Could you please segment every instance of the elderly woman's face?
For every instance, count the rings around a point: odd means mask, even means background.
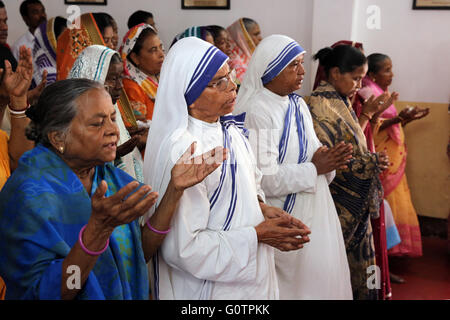
[[[103,33],[102,35],[105,45],[109,48],[113,50],[115,50],[114,41],[114,30],[112,26],[109,26],[105,28]]]
[[[333,81],[333,85],[338,93],[344,96],[351,97],[361,88],[362,84],[362,78],[366,75],[368,67],[367,64],[365,64],[355,69],[353,72],[340,73],[338,67],[333,67],[335,68],[330,69],[330,75]]]
[[[305,74],[305,70],[303,66],[304,60],[304,54],[301,54],[296,58],[278,75],[266,86],[268,89],[282,96],[287,95],[301,88]]]
[[[208,122],[213,122],[217,121],[219,117],[227,114],[233,111],[236,99],[236,92],[237,86],[231,78],[230,69],[226,62],[223,67],[218,70],[218,71],[199,97],[189,108],[189,114],[195,118]],[[219,87],[219,83],[227,80],[228,85],[222,87],[222,83]]]
[[[252,39],[256,47],[262,39],[262,37],[259,25],[256,23],[255,23],[251,25],[247,31]]]
[[[121,63],[111,63],[109,67],[108,73],[106,77],[104,85],[107,90],[111,96],[112,100],[113,105],[114,104],[119,100],[121,93],[121,92],[123,85],[122,80],[123,80],[122,76],[123,72],[123,64]]]
[[[228,56],[232,55],[231,54],[231,47],[230,38],[229,34],[227,30],[222,30],[219,34],[217,38],[216,37],[214,45]]]
[[[390,58],[386,58],[380,63],[380,67],[379,71],[375,74],[370,74],[370,76],[374,78],[376,83],[383,89],[387,89],[391,84],[393,79],[394,74],[392,70],[392,62]]]
[[[134,58],[135,62],[139,69],[148,75],[156,75],[160,73],[163,62],[165,57],[163,45],[160,39],[157,35],[151,35],[147,36],[143,43],[143,45],[138,55],[135,55]]]
[[[112,161],[116,158],[116,150],[119,137],[119,130],[116,124],[116,112],[111,100],[110,95],[103,89],[92,89],[87,92],[78,98],[78,111],[70,126],[66,137],[65,146],[64,158],[78,166],[100,165]]]

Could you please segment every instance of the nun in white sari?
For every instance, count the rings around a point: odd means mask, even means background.
[[[119,53],[102,45],[92,45],[83,50],[75,62],[69,74],[68,78],[85,78],[97,81],[103,84],[105,84],[110,67],[113,63],[111,62],[114,56],[116,55],[119,64],[121,64]],[[140,182],[143,182],[144,178],[143,173],[143,161],[142,156],[137,147],[134,147],[131,152],[114,161],[115,166],[121,169]],[[119,127],[120,135],[118,145],[119,147],[131,139],[130,135],[124,124],[120,111],[116,103],[119,97],[112,97],[116,113],[116,123]]]
[[[262,185],[268,204],[282,209],[307,224],[311,230],[310,241],[302,250],[287,252],[275,251],[275,260],[281,299],[352,299],[349,269],[341,227],[328,185],[336,175],[334,169],[318,167],[318,160],[321,155],[323,161],[327,150],[322,147],[315,133],[311,116],[305,101],[293,92],[301,87],[304,71],[302,64],[305,51],[291,38],[280,35],[272,35],[262,40],[254,52],[238,95],[236,113],[246,112],[245,126],[250,130],[250,143],[257,157],[258,168],[263,172]],[[345,150],[339,157],[340,165],[346,162],[350,154],[348,146],[342,146],[340,151]]]
[[[145,180],[162,198],[167,187],[171,170],[176,160],[192,143],[196,141],[196,155],[223,145],[228,151],[228,157],[222,165],[202,182],[185,190],[172,221],[171,228],[150,268],[154,299],[278,299],[278,288],[272,247],[262,242],[266,240],[258,230],[262,226],[270,230],[273,236],[287,237],[282,241],[296,241],[298,249],[302,241],[295,237],[306,234],[299,227],[285,228],[279,224],[277,228],[284,230],[276,234],[271,227],[275,219],[265,220],[258,199],[264,200],[264,194],[259,186],[258,172],[248,142],[243,134],[243,123],[230,114],[234,106],[236,86],[230,77],[227,56],[211,44],[197,38],[189,37],[177,41],[168,53],[162,68],[152,125],[149,132],[144,165]],[[292,222],[292,217],[285,215],[281,220]],[[153,208],[144,219],[148,218],[153,212]],[[288,237],[287,230],[295,231]]]

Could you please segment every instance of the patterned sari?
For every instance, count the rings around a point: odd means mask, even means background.
[[[246,71],[251,57],[256,47],[250,35],[246,29],[242,17],[227,28],[231,38],[230,40],[231,48],[232,54],[231,52],[229,63],[231,69],[235,68],[238,80],[242,83],[244,75]]]
[[[32,87],[36,87],[42,80],[42,75],[45,69],[48,73],[47,78],[47,85],[49,85],[56,81],[57,76],[56,63],[56,59],[57,41],[55,33],[55,18],[52,18],[42,24],[35,30],[35,41],[33,51],[33,74]]]
[[[129,175],[109,164],[96,167],[91,195],[89,195],[80,180],[60,157],[40,144],[22,156],[17,168],[0,193],[0,253],[0,273],[7,286],[6,299],[61,299],[62,263],[77,241],[79,231],[89,220],[91,213],[91,197],[101,180],[105,180],[109,186],[106,196],[110,196],[133,180]],[[149,290],[147,270],[142,247],[140,227],[137,220],[129,224],[115,228],[110,238],[110,244],[106,251],[100,255],[88,278],[76,299],[148,299]]]
[[[388,169],[381,174],[381,180],[383,185],[385,198],[388,202],[392,210],[394,220],[400,236],[401,242],[389,250],[389,255],[396,256],[404,256],[417,257],[422,255],[422,245],[420,229],[417,214],[413,205],[405,173],[407,151],[404,134],[401,124],[397,123],[381,131],[377,128],[373,131],[374,137],[375,147],[377,151],[386,151],[392,164]],[[373,94],[377,96],[383,93],[383,90],[375,83],[368,78],[364,78],[364,84],[372,89]],[[380,117],[383,120],[395,118],[397,115],[397,111],[394,105],[389,106]]]
[[[67,29],[59,36],[57,43],[57,80],[61,80],[66,79],[80,53],[87,47],[95,44],[105,46],[104,40],[91,12],[79,16],[80,25],[80,29],[72,28]],[[122,90],[121,96],[118,102],[118,107],[121,113],[124,122],[127,128],[134,127],[138,127],[132,110],[130,102],[124,90]]]
[[[123,84],[126,92],[130,100],[132,108],[136,117],[143,117],[147,120],[151,120],[153,115],[154,104],[158,87],[158,83],[153,80],[142,71],[133,65],[128,58],[128,56],[133,49],[140,35],[145,29],[149,28],[154,29],[149,25],[144,23],[134,27],[128,31],[123,40],[123,43],[120,49],[120,53],[124,64],[124,69],[125,77]]]
[[[354,299],[377,299],[378,294],[376,290],[368,288],[369,267],[375,265],[375,250],[370,218],[379,218],[379,208],[382,197],[382,190],[379,178],[378,159],[377,155],[370,152],[367,148],[364,134],[361,129],[348,97],[341,97],[331,85],[323,81],[307,101],[313,118],[316,133],[320,141],[329,148],[342,141],[353,144],[353,157],[346,170],[336,170],[336,177],[330,185],[330,190],[332,194],[340,220],[347,251],[347,256],[350,268]]]

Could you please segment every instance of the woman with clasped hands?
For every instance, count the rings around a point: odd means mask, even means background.
[[[110,163],[115,159],[119,132],[115,122],[116,113],[109,94],[100,83],[85,79],[72,79],[56,82],[45,89],[36,105],[29,108],[26,115],[33,121],[27,129],[27,137],[38,144],[20,159],[18,167],[0,193],[0,274],[4,278],[7,288],[6,299],[149,299],[149,284],[146,264],[168,233],[173,213],[185,189],[198,183],[215,170],[226,157],[226,149],[218,148],[192,159],[195,148],[193,143],[171,170],[171,178],[166,192],[152,216],[142,228],[137,219],[145,214],[155,203],[158,196],[148,185],[142,185]]]

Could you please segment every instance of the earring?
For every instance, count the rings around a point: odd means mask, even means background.
[[[64,152],[64,147],[62,146],[58,148],[60,149],[59,150],[62,155]]]

